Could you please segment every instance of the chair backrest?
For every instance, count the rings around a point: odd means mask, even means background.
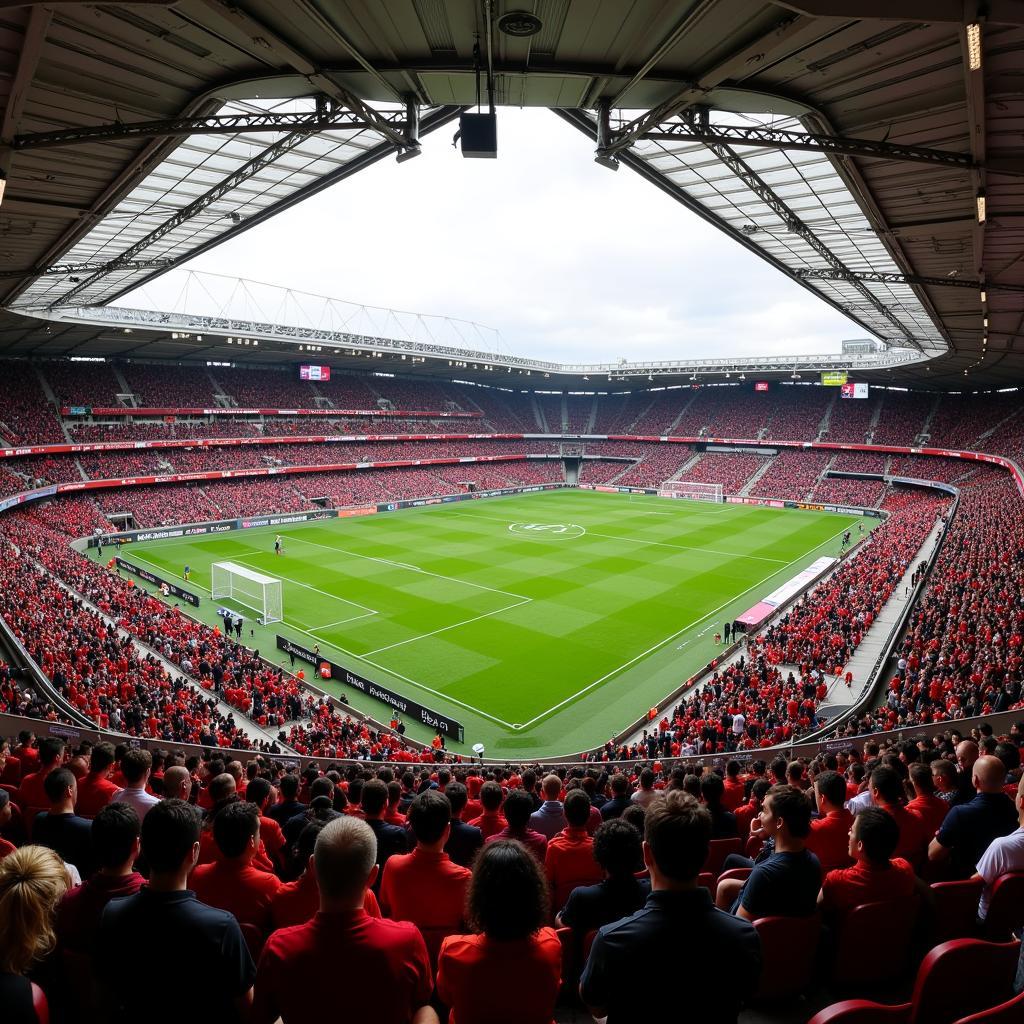
[[[703,887],[714,893],[716,886],[715,876],[711,872],[703,871],[698,874],[698,887]]]
[[[726,871],[721,874],[718,879],[719,882],[730,879],[744,881],[749,877],[753,869],[749,868],[734,868]]]
[[[886,983],[900,976],[906,969],[908,950],[918,911],[918,900],[914,898],[908,900],[867,903],[853,908],[844,918],[839,926],[832,975],[833,983],[842,988],[855,986],[859,989]]]
[[[833,1004],[820,1010],[807,1024],[906,1024],[910,1010],[910,1004],[902,1004],[898,1006],[887,1006],[863,999],[850,999]]]
[[[1020,1024],[1024,1019],[1024,991],[1011,999],[990,1008],[960,1019],[956,1024]]]
[[[815,971],[815,958],[821,926],[819,915],[815,914],[808,917],[764,917],[753,922],[761,940],[762,964],[755,998],[767,1000],[791,997],[806,991],[810,987]]]
[[[744,851],[745,856],[755,859],[760,851],[763,844],[763,840],[761,836],[755,836],[751,835],[745,840]]]
[[[702,869],[717,876],[721,872],[724,861],[729,854],[741,854],[743,846],[742,841],[737,837],[721,839],[710,840],[708,856]]]
[[[43,990],[40,986],[33,982],[31,983],[33,1010],[34,1010],[38,1024],[49,1024],[50,1018],[48,1004],[46,996]]]
[[[1010,872],[997,879],[992,891],[983,931],[984,937],[993,942],[1005,942],[1019,932],[1024,922],[1024,872]]]
[[[934,911],[934,945],[956,938],[974,937],[977,932],[977,915],[979,900],[985,883],[980,877],[965,880],[936,882],[930,885]]]
[[[912,1024],[951,1024],[960,1018],[994,1003],[1007,1000],[1013,995],[1012,984],[1020,952],[1020,942],[991,943],[976,939],[956,939],[936,946],[927,953],[919,968],[912,998]]]

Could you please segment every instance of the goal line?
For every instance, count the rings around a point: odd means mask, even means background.
[[[710,483],[706,482],[671,479],[662,482],[659,486],[657,491],[658,497],[671,498],[678,498],[701,501],[720,503],[724,503],[724,486],[720,483]]]

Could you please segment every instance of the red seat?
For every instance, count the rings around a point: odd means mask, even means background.
[[[769,1000],[791,998],[807,990],[811,985],[820,930],[820,917],[816,914],[807,917],[764,917],[753,922],[761,940],[762,963],[759,981],[754,995],[756,999]]]
[[[984,938],[994,942],[1006,942],[1019,932],[1024,922],[1024,872],[1010,872],[997,879],[992,891],[983,930]]]
[[[49,1024],[50,1018],[47,999],[45,993],[35,982],[31,983],[33,1009],[35,1013],[38,1024]]]
[[[1008,1001],[971,1015],[960,1019],[956,1024],[1020,1024],[1024,1019],[1024,992],[1021,993]]]
[[[258,961],[264,943],[266,938],[260,928],[250,922],[246,923],[240,923],[240,928],[244,939],[250,954],[254,961]]]
[[[741,840],[737,837],[723,839],[711,840],[709,844],[709,851],[702,870],[716,876],[721,873],[723,864],[726,857],[732,854],[741,854],[743,846]]]
[[[910,900],[869,903],[857,906],[846,915],[838,929],[835,957],[831,974],[833,983],[840,988],[857,989],[888,983],[899,977],[906,969],[908,950],[917,916],[918,902],[916,898]]]
[[[711,872],[703,871],[698,875],[698,887],[703,887],[709,890],[713,893],[715,889],[715,877]]]
[[[759,836],[749,836],[745,843],[744,854],[754,860],[760,851],[763,844],[763,839]]]
[[[847,1000],[827,1008],[813,1018],[810,1024],[873,1024],[877,1022],[908,1024],[953,1024],[962,1017],[977,1011],[980,1004],[1009,998],[1012,994],[1013,979],[1020,952],[1020,942],[997,944],[975,939],[957,939],[939,945],[928,952],[918,970],[911,1001],[895,1006],[886,1006],[864,1000]]]
[[[968,880],[936,882],[930,886],[934,911],[934,945],[957,938],[974,937],[977,933],[977,916],[979,900],[985,884],[981,878],[973,878]]]

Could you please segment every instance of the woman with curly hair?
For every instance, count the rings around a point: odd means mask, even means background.
[[[467,919],[477,934],[448,936],[440,948],[437,977],[437,995],[450,1010],[449,1024],[551,1024],[561,981],[561,947],[555,929],[543,926],[548,919],[548,887],[538,861],[519,841],[498,839],[486,843],[476,860],[467,899]]]
[[[63,860],[50,849],[39,846],[25,846],[0,860],[0,944],[0,1003],[4,1024],[37,1024],[48,1019],[47,1001],[41,989],[24,977],[26,971],[55,946],[54,924],[56,909],[68,886],[68,876]]]

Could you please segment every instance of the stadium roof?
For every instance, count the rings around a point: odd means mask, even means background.
[[[0,302],[24,308],[99,305],[384,157],[414,155],[420,135],[452,122],[490,80],[496,103],[554,107],[574,128],[592,135],[602,164],[630,167],[892,345],[934,357],[928,365],[886,369],[884,379],[954,388],[1018,384],[1024,376],[1024,7],[1022,0],[802,0],[782,4],[747,0],[538,0],[518,4],[484,0],[351,0],[327,5],[314,0],[159,0],[122,4],[0,2],[0,168],[8,177],[0,214]],[[40,334],[8,312],[0,339],[11,353],[39,352]],[[114,328],[67,327],[78,354],[109,351]]]

